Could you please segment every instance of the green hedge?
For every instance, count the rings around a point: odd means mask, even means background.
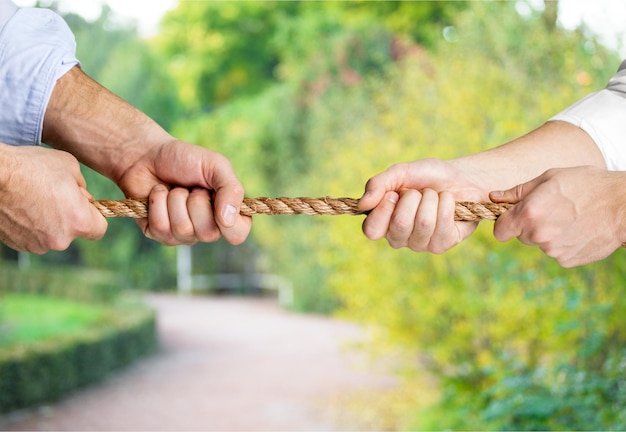
[[[145,308],[131,311],[125,310],[124,315],[115,316],[106,327],[91,329],[74,336],[54,338],[26,345],[15,345],[0,350],[0,413],[4,413],[57,399],[70,391],[103,378],[112,371],[125,365],[140,357],[153,352],[157,345],[155,313]]]
[[[123,293],[126,287],[121,277],[117,273],[92,269],[68,267],[34,267],[26,269],[21,269],[14,265],[4,262],[0,262],[0,294],[7,292],[30,294],[40,294],[68,299],[80,302],[112,303]]]

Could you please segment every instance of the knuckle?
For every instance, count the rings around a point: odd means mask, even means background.
[[[446,252],[446,249],[438,248],[432,248],[428,251],[431,253],[435,255],[440,255]]]
[[[433,227],[434,223],[434,221],[432,216],[433,215],[420,213],[415,219],[414,224],[414,228],[418,231],[422,231],[429,230]]]
[[[537,221],[541,220],[543,216],[542,213],[544,212],[538,206],[530,205],[524,205],[519,214],[523,221],[524,220],[526,224],[530,224],[531,226],[535,226]]]
[[[230,244],[235,246],[240,245],[245,242],[246,238],[247,238],[247,234],[242,233],[239,233],[231,235],[227,238],[227,240]]]
[[[377,230],[369,223],[367,218],[363,223],[362,226],[362,230],[364,234],[368,239],[372,240],[376,240],[380,238],[378,234],[378,230]]]
[[[384,237],[391,248],[395,249],[399,249],[403,247],[408,247],[407,243],[389,234],[388,235]]]
[[[440,255],[444,253],[452,247],[455,245],[453,244],[449,245],[446,245],[438,243],[432,244],[432,242],[429,246],[428,251],[436,255]]]
[[[50,250],[46,245],[45,243],[36,242],[33,244],[28,245],[25,249],[27,252],[32,253],[37,255],[41,255],[45,254],[48,250]]]
[[[170,229],[169,222],[166,218],[155,218],[152,220],[150,220],[148,225],[146,229],[146,232],[150,231],[150,235],[154,236],[155,240],[158,237],[164,237],[168,233]]]
[[[398,242],[391,240],[388,239],[388,243],[393,249],[397,249],[396,250],[406,246],[405,244],[402,244]],[[413,250],[416,251],[418,250]]]
[[[212,231],[206,232],[201,233],[197,236],[200,242],[206,243],[210,243],[214,242],[218,240],[222,237],[220,232],[219,229],[213,229]]]
[[[414,221],[404,216],[395,215],[392,219],[391,224],[394,230],[400,232],[404,233],[412,230],[414,225]]]
[[[427,250],[422,243],[418,242],[412,241],[405,246],[407,247],[411,250],[415,252],[423,252],[423,251]]]
[[[59,251],[63,251],[67,249],[71,243],[72,238],[65,236],[49,236],[44,243],[45,245],[45,249],[48,250]]]
[[[177,239],[181,241],[188,241],[195,237],[195,231],[193,226],[190,222],[188,223],[180,223],[172,228],[173,236]]]
[[[150,238],[165,246],[176,246],[181,244],[182,243],[172,236],[164,235],[155,235],[153,232],[150,236]]]

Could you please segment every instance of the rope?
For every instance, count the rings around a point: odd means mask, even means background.
[[[262,214],[269,215],[303,214],[308,215],[361,215],[369,213],[358,209],[358,200],[351,198],[333,198],[329,197],[317,198],[308,198],[304,197],[296,198],[272,198],[262,197],[260,198],[244,198],[240,213],[245,216],[258,215]],[[122,200],[96,200],[91,203],[106,217],[120,217],[143,218],[148,216],[148,199],[124,199]],[[457,202],[455,210],[455,221],[477,221],[485,219],[494,220],[509,209],[513,204],[482,203],[470,202]]]

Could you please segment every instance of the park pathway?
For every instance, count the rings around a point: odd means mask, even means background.
[[[345,418],[339,420],[336,414],[342,410],[336,403],[360,392],[384,392],[397,384],[394,378],[382,368],[372,365],[363,354],[348,346],[363,339],[363,329],[352,324],[323,317],[297,314],[279,309],[275,300],[265,299],[220,297],[180,297],[173,295],[152,295],[147,298],[148,303],[157,310],[161,348],[157,354],[118,372],[104,382],[76,392],[60,402],[0,419],[0,430],[46,430],[189,431],[206,430],[289,431],[364,429],[355,417],[347,424]]]

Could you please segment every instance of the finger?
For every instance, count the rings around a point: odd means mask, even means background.
[[[220,189],[215,196],[215,219],[221,233],[227,242],[231,244],[236,245],[243,243],[250,232],[252,221],[250,217],[240,215],[240,206],[243,199],[243,189],[239,186],[234,186],[230,189]]]
[[[386,237],[390,245],[395,248],[403,247],[408,245],[408,241],[414,229],[416,214],[419,207],[422,195],[418,190],[408,189],[400,192],[400,198],[394,210],[391,220],[388,232]]]
[[[439,194],[439,200],[437,218],[437,223],[428,247],[429,251],[436,254],[443,253],[454,246],[473,232],[478,224],[474,222],[455,222],[454,218],[455,214],[455,201],[454,197],[450,192],[444,191]]]
[[[215,220],[224,238],[231,244],[236,245],[243,243],[251,230],[252,218],[240,215],[240,209],[244,196],[244,188],[234,173],[230,164],[225,158],[221,163],[214,166],[211,183],[215,192],[214,207],[214,212]]]
[[[244,196],[244,189],[234,172],[229,162],[224,157],[219,163],[215,163],[212,168],[210,182],[211,188],[215,191],[214,204],[215,215],[218,226],[222,229],[234,227],[241,217],[239,213]]]
[[[89,240],[98,240],[104,236],[108,227],[108,223],[106,219],[95,206],[91,202],[95,199],[84,187],[79,187],[79,190],[83,197],[87,199],[88,203],[85,207],[85,211],[89,213],[89,229],[86,231],[79,234],[80,237]]]
[[[385,171],[369,179],[366,184],[365,191],[358,204],[359,209],[365,211],[373,209],[379,205],[384,198],[386,198],[385,194],[389,191],[399,191],[403,186],[408,169],[408,164],[397,164],[392,166]]]
[[[187,199],[187,209],[192,222],[196,238],[202,242],[213,242],[222,237],[218,226],[214,219],[213,211],[209,193],[206,189],[198,188],[194,188]]]
[[[362,229],[366,237],[372,240],[378,240],[384,238],[387,233],[392,215],[399,198],[398,192],[387,192],[384,196],[384,198],[380,204],[374,208],[363,222]]]
[[[60,251],[66,250],[74,239],[81,238],[88,240],[98,240],[104,236],[108,226],[107,221],[90,201],[80,194],[65,215],[65,219],[61,226],[57,227],[55,234],[48,236],[44,243],[46,249]]]
[[[431,189],[424,189],[419,204],[415,217],[413,230],[408,241],[408,247],[415,251],[422,251],[427,250],[436,227],[438,214],[439,198],[438,193]]]
[[[167,210],[170,221],[171,233],[178,243],[190,245],[196,243],[195,232],[187,207],[187,202],[190,192],[184,188],[174,188],[168,193],[167,204]]]
[[[64,159],[64,162],[69,172],[74,178],[77,184],[81,188],[86,189],[86,181],[81,171],[79,162],[73,155],[68,152],[61,150],[52,150],[58,155],[60,159]]]
[[[147,218],[137,220],[137,222],[147,237],[166,245],[175,245],[177,243],[171,233],[171,227],[168,212],[167,204],[168,190],[166,186],[158,184],[152,190],[149,196],[149,210]]]
[[[495,222],[493,232],[496,239],[501,242],[505,242],[522,235],[522,224],[519,215],[520,209],[522,205],[517,205],[512,208],[499,217]],[[520,238],[523,243],[528,244],[524,239]]]
[[[227,228],[221,228],[220,230],[225,240],[229,243],[233,245],[238,245],[244,242],[249,234],[251,228],[252,222],[252,218],[247,216],[238,216],[234,226]]]
[[[108,227],[108,223],[105,217],[93,206],[89,200],[87,200],[86,209],[89,213],[90,229],[86,232],[79,236],[83,238],[89,240],[98,240],[102,238],[106,232]]]
[[[489,197],[493,202],[502,203],[510,203],[515,204],[521,201],[539,185],[544,182],[543,176],[540,176],[523,184],[519,184],[507,190],[501,191],[494,191],[490,192]]]

